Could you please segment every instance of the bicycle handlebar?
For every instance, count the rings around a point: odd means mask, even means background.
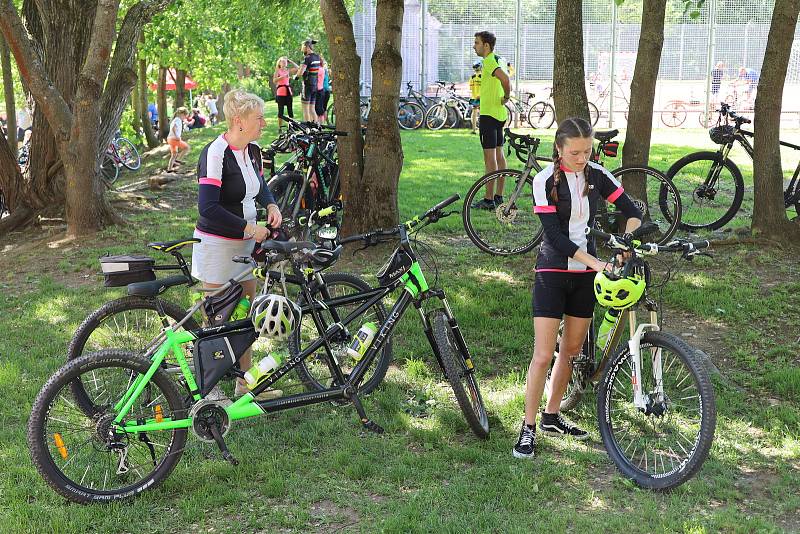
[[[674,240],[664,245],[658,245],[654,243],[637,243],[636,238],[649,234],[658,229],[657,225],[653,223],[645,223],[631,233],[630,238],[615,234],[610,234],[594,228],[586,228],[586,234],[597,238],[607,243],[611,248],[623,251],[634,249],[641,253],[649,255],[654,255],[660,252],[680,252],[686,255],[692,255],[697,253],[697,251],[710,247],[710,242],[707,240],[693,241]]]

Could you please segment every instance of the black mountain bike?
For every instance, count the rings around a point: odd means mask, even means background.
[[[729,154],[735,143],[739,143],[751,158],[753,158],[753,147],[749,139],[753,137],[753,132],[742,129],[742,125],[751,123],[750,119],[737,115],[728,104],[722,103],[719,110],[717,125],[709,130],[710,139],[721,147],[715,152],[703,151],[690,154],[676,161],[668,170],[667,174],[681,193],[682,199],[681,228],[690,231],[705,229],[712,230],[719,229],[732,220],[739,210],[743,200],[745,187],[742,173],[736,164],[729,158]],[[800,216],[800,161],[784,192],[784,203],[787,210],[794,208],[796,216]],[[800,146],[780,140],[780,145],[800,151]]]
[[[552,158],[536,155],[541,139],[532,136],[517,134],[506,128],[505,133],[508,144],[508,151],[514,150],[518,159],[525,164],[524,170],[502,169],[485,175],[475,182],[465,196],[462,218],[467,235],[480,250],[495,255],[510,255],[527,253],[535,248],[541,241],[543,232],[539,217],[534,214],[533,179],[536,173],[543,171],[540,162],[552,162]],[[677,230],[680,219],[681,201],[678,191],[669,178],[655,168],[643,166],[623,166],[610,172],[620,183],[644,183],[646,198],[640,199],[631,194],[634,202],[648,220],[656,224],[658,228],[654,237],[656,243],[665,244],[670,240]],[[489,210],[471,207],[475,201],[484,198],[487,184],[503,177],[513,188],[502,204]],[[598,143],[590,160],[601,165],[603,156],[616,157],[619,145],[614,139],[619,130],[595,131],[594,136]],[[614,209],[607,209],[604,204],[598,211],[595,222],[605,229],[616,228],[621,214]]]
[[[341,252],[341,246],[331,251],[307,242],[264,242],[262,246],[274,260],[278,256],[292,265],[292,272],[301,278],[302,305],[316,327],[319,336],[269,374],[248,393],[232,403],[208,398],[209,389],[223,376],[243,377],[245,373],[237,365],[239,357],[258,337],[257,317],[181,333],[167,327],[160,342],[142,355],[114,348],[87,354],[62,366],[43,386],[33,404],[27,434],[32,461],[43,478],[58,494],[78,503],[107,502],[131,498],[164,482],[180,460],[190,431],[200,440],[217,444],[224,459],[237,466],[238,462],[228,449],[224,437],[235,421],[296,407],[327,402],[352,403],[364,428],[380,434],[384,429],[368,418],[359,397],[359,386],[408,307],[413,304],[419,313],[426,336],[472,430],[480,437],[488,436],[489,422],[476,379],[474,365],[443,290],[429,287],[410,244],[409,234],[450,214],[441,211],[459,198],[455,195],[394,229],[372,232],[358,237],[367,245],[398,236],[401,244],[378,275],[382,286],[346,297],[319,300],[307,286],[316,268],[329,266]],[[402,292],[352,372],[344,373],[331,345],[348,324],[361,324],[364,312],[398,288]],[[317,351],[322,351],[332,379],[321,389],[259,402],[256,397]],[[326,323],[323,315],[332,303],[359,303],[356,309],[335,323]],[[161,368],[168,353],[176,359],[183,378],[184,392]],[[128,291],[157,296],[164,281],[133,283]],[[189,345],[195,345],[196,372],[190,370],[185,353]],[[433,299],[442,306],[423,314],[423,304]],[[85,402],[75,403],[76,382],[86,394]],[[250,265],[250,257],[236,259]]]

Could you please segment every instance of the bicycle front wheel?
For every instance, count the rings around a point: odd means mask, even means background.
[[[400,104],[397,117],[399,126],[406,130],[416,130],[424,123],[425,111],[417,102],[405,102]]]
[[[658,170],[651,167],[639,166],[627,166],[611,171],[615,178],[627,187],[631,184],[643,183],[645,188],[644,194],[630,194],[633,201],[642,212],[646,220],[656,224],[658,228],[653,234],[648,235],[647,239],[662,245],[668,243],[675,234],[680,224],[682,209],[681,197],[677,188],[668,177]],[[617,231],[612,226],[611,231]]]
[[[522,171],[507,169],[487,174],[474,183],[466,195],[462,212],[463,223],[468,237],[481,250],[490,254],[503,256],[527,253],[538,245],[542,238],[543,230],[539,217],[533,213],[533,183],[530,175],[522,182]],[[498,187],[501,179],[509,185],[503,185],[506,190],[512,189],[501,204],[488,203],[489,187],[492,187],[492,198],[499,192]]]
[[[135,145],[128,139],[121,137],[113,141],[118,155],[122,164],[129,170],[138,170],[141,165],[141,157]]]
[[[135,378],[147,372],[150,362],[131,352],[113,349],[88,354],[68,363],[56,372],[44,386],[35,399],[28,424],[27,438],[33,464],[51,488],[67,499],[79,503],[105,502],[129,498],[158,485],[171,473],[181,457],[187,438],[187,428],[132,434],[119,431],[113,421],[116,415],[114,407],[122,398]],[[155,422],[156,419],[179,420],[187,417],[183,399],[174,384],[162,370],[157,370],[134,403],[120,425],[139,420]],[[70,385],[76,380],[91,385],[89,391],[92,407],[89,414],[74,404]]]
[[[644,488],[667,491],[689,480],[701,467],[711,449],[716,423],[716,409],[714,391],[706,370],[694,355],[694,350],[676,336],[662,332],[648,332],[641,339],[641,383],[645,404],[643,409],[633,405],[633,360],[628,345],[623,345],[607,365],[598,389],[597,404],[599,427],[604,445],[611,459],[622,474]]]
[[[349,304],[334,305],[330,300],[373,289],[366,281],[355,275],[344,273],[323,274],[323,285],[312,289],[312,296],[325,304],[325,309],[319,311],[324,325],[328,327],[344,319],[367,301],[363,300]],[[352,332],[347,329],[329,341],[335,358],[344,374],[349,375],[358,362],[347,353],[347,349],[356,331],[363,324],[369,321],[381,326],[386,318],[386,310],[382,303],[376,303],[365,311],[360,317],[360,323],[351,323]],[[327,353],[323,347],[307,357],[295,368],[298,376],[308,390],[319,390],[331,387],[333,378],[328,362]],[[372,392],[382,381],[392,360],[391,340],[387,340],[384,346],[368,368],[358,388],[360,395]],[[290,354],[294,357],[298,355],[322,334],[317,329],[310,311],[304,311],[300,326],[295,329],[289,340]],[[302,308],[308,308],[303,299],[300,304]]]
[[[680,159],[671,166],[667,174],[680,192],[682,209],[680,228],[689,231],[696,231],[702,229],[713,230],[721,228],[735,216],[741,206],[744,194],[744,184],[742,174],[736,165],[729,159],[722,160],[718,152],[703,151],[687,155]]]
[[[528,121],[532,128],[541,129],[546,129],[551,127],[555,121],[555,112],[553,107],[548,102],[540,101],[533,104],[529,110],[528,115]]]
[[[672,101],[667,103],[664,110],[660,115],[661,122],[666,126],[673,128],[681,125],[685,122],[687,114],[685,107],[682,102],[676,101]]]
[[[459,406],[473,432],[480,438],[487,438],[489,434],[489,426],[488,415],[486,411],[475,375],[474,369],[468,369],[466,363],[466,355],[461,351],[455,338],[455,334],[445,311],[441,309],[430,311],[428,320],[432,329],[433,338],[440,356],[444,374],[452,388]]]
[[[127,296],[106,303],[88,316],[76,330],[69,344],[67,352],[67,361],[75,360],[86,353],[105,349],[116,348],[140,354],[168,323],[176,323],[183,319],[187,311],[175,304],[164,300],[159,301],[167,316],[163,319],[159,317],[157,299]],[[75,401],[87,414],[91,411],[91,402],[81,379],[77,378],[70,382]],[[200,327],[192,317],[183,324],[182,330],[193,330]],[[177,362],[168,361],[171,369],[178,369]]]
[[[592,102],[588,102],[588,108],[590,120],[593,127],[597,125],[600,117],[600,113],[596,105]]]

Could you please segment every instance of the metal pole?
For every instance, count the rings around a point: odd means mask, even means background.
[[[612,32],[611,51],[610,70],[609,103],[609,115],[608,126],[609,128],[613,127],[615,77],[617,36],[617,6],[616,1],[612,1]]]
[[[421,0],[421,21],[420,25],[421,31],[421,57],[420,90],[424,95],[426,94],[427,80],[426,72],[427,60],[426,56],[427,54],[425,36],[426,38],[426,24],[427,4],[426,0]]]
[[[519,82],[521,70],[521,55],[520,51],[521,45],[522,8],[522,0],[517,0],[516,7],[516,21],[515,50],[514,63],[516,70],[514,91],[518,98],[520,98],[519,86]]]
[[[708,112],[710,108],[711,92],[711,85],[712,81],[711,76],[711,72],[713,68],[712,63],[714,58],[715,44],[715,24],[716,0],[712,0],[708,3],[709,13],[709,32],[707,50],[707,56],[706,63],[707,67],[706,72],[706,90],[705,107],[703,111],[704,118],[708,116]]]

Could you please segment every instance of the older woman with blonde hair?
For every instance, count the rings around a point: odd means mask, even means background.
[[[203,148],[200,154],[197,171],[199,185],[198,208],[199,213],[194,236],[202,241],[194,245],[192,256],[192,275],[203,283],[203,288],[217,288],[246,269],[243,265],[232,261],[232,257],[239,255],[250,256],[255,243],[268,239],[270,229],[256,224],[256,202],[267,208],[267,223],[270,228],[278,228],[282,221],[281,213],[264,179],[260,149],[254,142],[259,139],[265,125],[263,100],[257,96],[238,89],[225,94],[223,109],[228,126],[226,131]],[[246,295],[252,300],[256,289],[256,280],[251,276],[241,282]],[[241,368],[248,369],[251,363],[251,355],[249,350],[240,360]],[[238,381],[234,395],[240,396],[248,391],[244,382]]]

